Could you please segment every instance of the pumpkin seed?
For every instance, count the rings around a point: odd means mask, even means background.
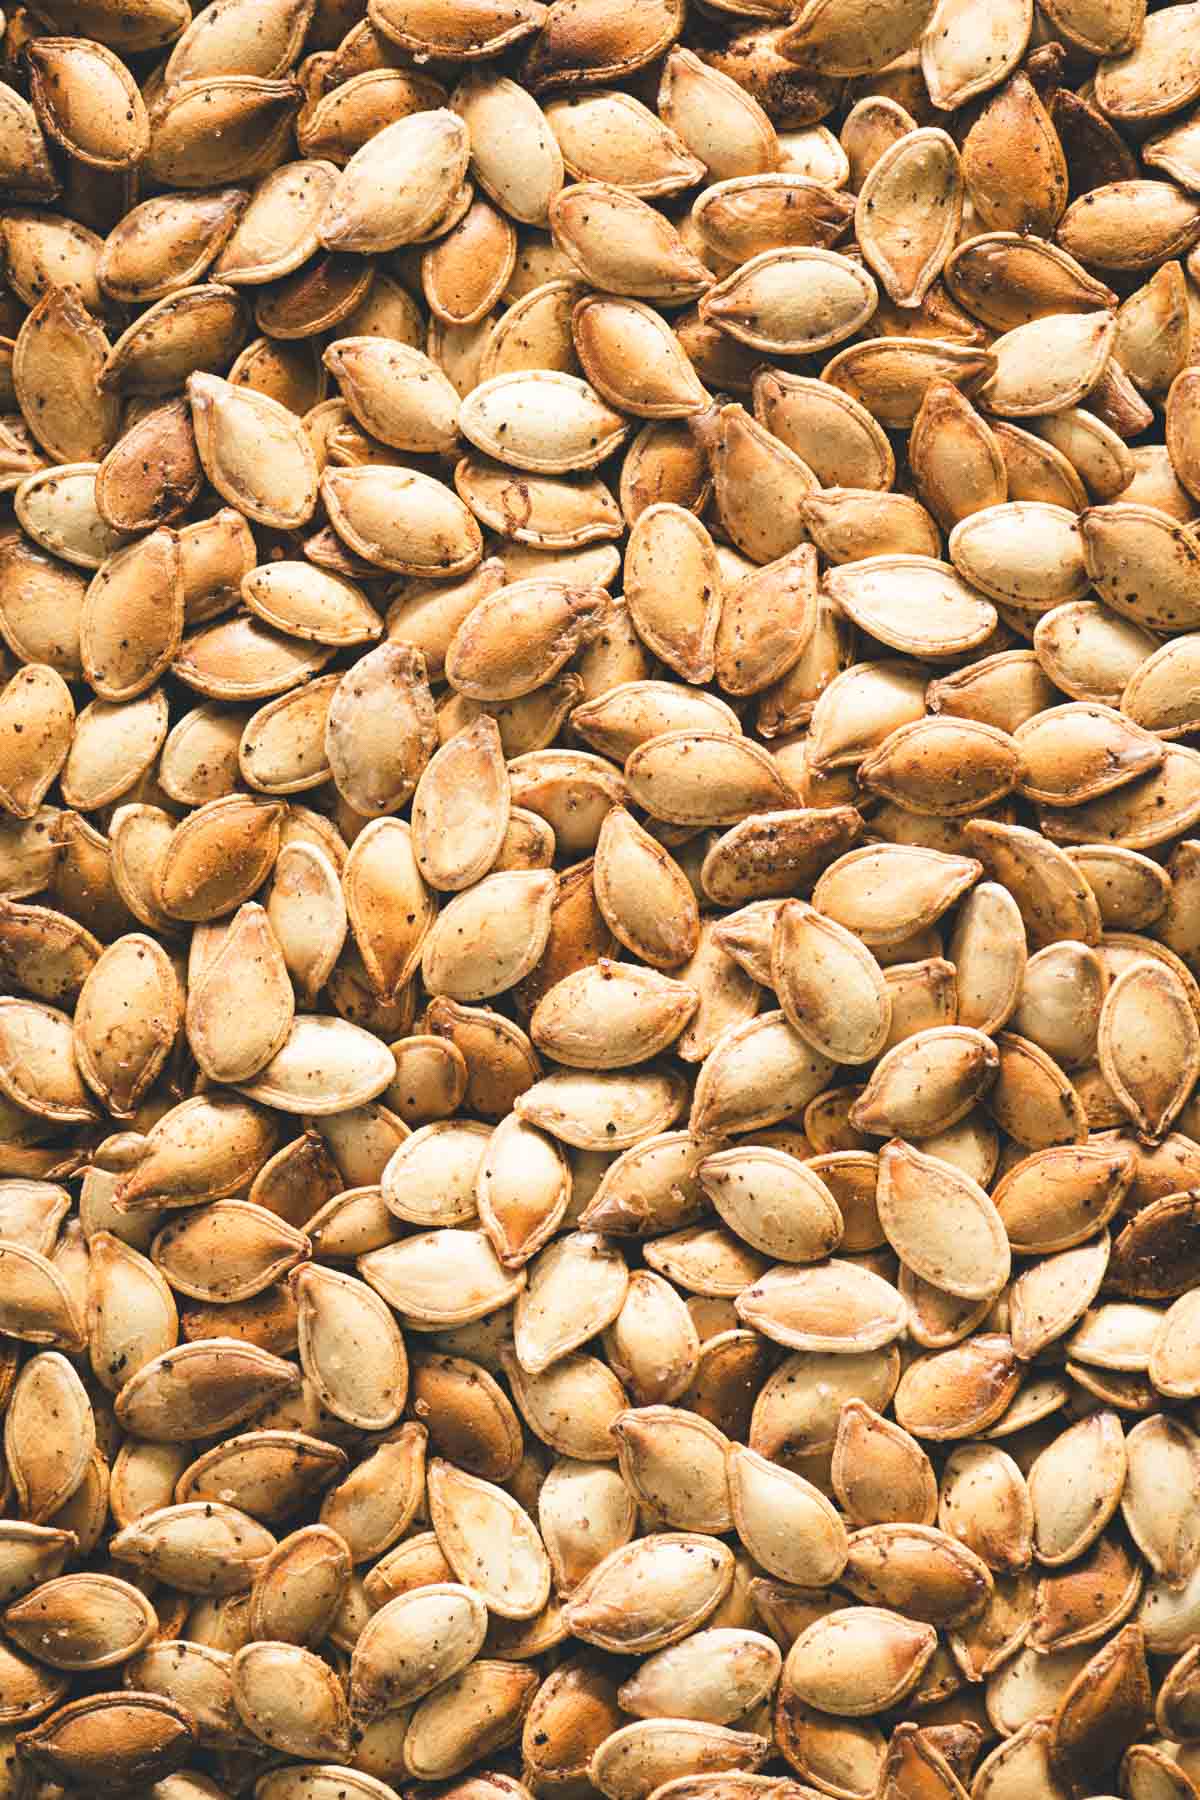
[[[789,1653],[782,1679],[782,1691],[812,1706],[821,1701],[821,1710],[849,1717],[868,1715],[900,1698],[916,1684],[934,1649],[936,1636],[931,1627],[911,1622],[882,1608],[866,1607],[837,1610],[802,1631]]]

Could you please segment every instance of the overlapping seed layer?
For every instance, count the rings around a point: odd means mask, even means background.
[[[1200,435],[1200,3],[1117,0],[55,0],[0,14],[0,1800],[1200,1800]]]

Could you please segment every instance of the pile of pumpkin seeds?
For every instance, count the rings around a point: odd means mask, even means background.
[[[0,1800],[1199,1800],[1200,1777],[1200,5],[1192,0],[649,0],[25,0],[2,17],[0,69]]]

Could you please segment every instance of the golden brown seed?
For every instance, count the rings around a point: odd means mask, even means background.
[[[715,1609],[728,1589],[733,1573],[733,1555],[721,1541],[698,1534],[666,1533],[647,1536],[609,1554],[575,1590],[565,1610],[568,1625],[577,1637],[605,1649],[635,1653],[661,1649],[687,1635]]]
[[[296,1391],[300,1383],[294,1367],[268,1352],[238,1341],[216,1338],[168,1350],[149,1362],[125,1383],[118,1396],[119,1416],[141,1436],[170,1441],[186,1423],[190,1436],[215,1435],[249,1416],[273,1399]]]
[[[125,1783],[169,1774],[185,1760],[196,1738],[186,1709],[156,1694],[116,1692],[95,1694],[58,1709],[20,1740],[27,1758],[51,1780],[61,1775],[72,1781],[116,1780]]]
[[[776,919],[771,948],[772,980],[786,1018],[797,1032],[832,1061],[861,1064],[872,1060],[886,1040],[891,1022],[891,1001],[878,964],[851,932],[804,902],[786,900]]]
[[[262,1800],[375,1800],[436,1782],[451,1800],[790,1800],[1062,1799],[1069,1791],[1182,1800],[1195,1775],[1197,1256],[1198,923],[1195,576],[1198,74],[1191,6],[959,0],[724,0],[696,11],[675,0],[370,0],[218,0],[191,20],[179,0],[45,0],[8,18],[1,111],[0,482],[15,498],[0,567],[0,1400],[6,1423],[7,1784],[209,1800],[258,1776]]]
[[[898,1613],[870,1607],[836,1611],[803,1631],[789,1654],[782,1679],[784,1692],[813,1706],[819,1702],[823,1711],[851,1717],[865,1715],[900,1698],[915,1685],[934,1648],[935,1636],[931,1627],[908,1622]]]
[[[264,909],[252,902],[239,909],[215,955],[189,987],[187,1018],[188,1041],[198,1062],[213,1079],[220,1082],[244,1081],[257,1073],[277,1052],[290,1031],[296,1005],[283,953]]]
[[[963,174],[955,147],[944,131],[930,128],[905,133],[876,160],[859,189],[857,236],[865,258],[883,282],[892,299],[905,307],[919,303],[936,277],[959,231],[963,198]]]
[[[45,1523],[77,1490],[85,1478],[95,1445],[95,1418],[73,1367],[56,1351],[44,1351],[29,1359],[16,1381],[5,1420],[5,1451],[18,1501],[32,1524]]]
[[[102,392],[99,382],[109,351],[107,338],[70,289],[50,288],[24,322],[13,349],[12,381],[21,410],[33,423],[32,430],[55,462],[99,460],[111,449],[118,434],[119,418],[116,396]]]
[[[129,1659],[145,1646],[159,1624],[152,1605],[137,1588],[112,1576],[72,1574],[42,1584],[5,1611],[5,1628],[17,1642],[55,1667],[72,1670],[105,1668]]]
[[[355,1645],[351,1673],[351,1704],[360,1718],[409,1704],[467,1666],[483,1644],[488,1615],[479,1594],[449,1582],[428,1586],[392,1600],[374,1614]]]
[[[810,354],[839,344],[866,323],[875,309],[877,293],[871,277],[836,251],[803,248],[765,250],[724,281],[709,289],[701,301],[701,316],[756,351],[776,355]]]
[[[454,1569],[473,1573],[475,1588],[490,1608],[506,1618],[521,1619],[533,1617],[547,1601],[551,1570],[539,1537],[525,1511],[504,1491],[436,1459],[429,1469],[429,1504],[439,1545]]]

